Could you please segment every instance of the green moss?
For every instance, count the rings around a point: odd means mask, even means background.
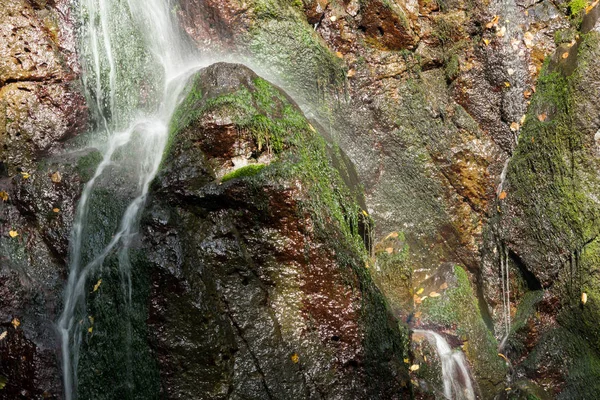
[[[221,182],[226,182],[230,180],[245,177],[251,177],[256,175],[267,165],[261,164],[251,164],[244,167],[235,170],[229,173],[222,177]]]
[[[588,0],[570,0],[568,3],[569,10],[571,15],[574,16],[578,15],[586,8],[588,4]]]
[[[99,164],[102,162],[103,158],[102,154],[98,151],[94,151],[80,158],[77,162],[76,169],[80,177],[82,182],[86,182],[90,180],[93,176]]]

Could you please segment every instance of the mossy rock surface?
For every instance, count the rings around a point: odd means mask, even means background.
[[[220,398],[226,393],[249,398],[291,398],[295,396],[359,399],[376,398],[402,398],[411,392],[404,358],[408,355],[408,335],[391,315],[384,299],[371,280],[365,265],[367,256],[359,228],[365,216],[330,159],[335,153],[286,94],[241,65],[218,63],[198,72],[191,80],[189,93],[172,120],[170,145],[153,188],[150,204],[144,220],[148,257],[154,268],[151,285],[150,330],[158,357],[163,388],[169,396]],[[179,372],[182,362],[187,373]]]

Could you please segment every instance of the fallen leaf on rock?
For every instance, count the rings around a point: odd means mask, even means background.
[[[409,359],[408,358],[404,358],[404,363],[408,364],[409,363]]]
[[[16,330],[20,325],[21,324],[19,319],[17,318],[13,318],[13,321],[12,319],[11,323]]]
[[[586,304],[587,302],[587,293],[583,292],[581,296],[581,300],[582,304]]]
[[[6,338],[7,334],[8,331],[4,331],[4,332],[0,334],[0,341],[4,340]]]
[[[390,248],[386,248],[386,252],[389,254],[392,254],[394,250],[393,248],[389,247]]]
[[[93,292],[96,292],[99,288],[102,283],[102,279],[99,279],[97,283],[95,284],[93,288]]]
[[[347,77],[350,78],[354,77],[356,73],[356,72],[354,69],[350,69],[347,73]]]
[[[415,371],[419,370],[420,366],[417,364],[415,364],[410,367],[410,371],[414,372]]]
[[[363,215],[368,217],[370,215],[366,212],[368,211],[362,210]]]
[[[562,58],[565,59],[569,57],[569,53],[567,52],[566,52],[562,54]]]
[[[8,193],[4,192],[5,191],[0,191],[0,199],[2,199],[2,201],[7,201],[9,197]]]
[[[55,173],[51,175],[51,181],[54,183],[60,183],[62,181],[62,177],[59,171],[56,171]]]
[[[336,56],[339,58],[343,58],[343,53],[342,53],[338,51],[337,53],[336,51]]]
[[[424,292],[424,288],[420,288],[416,293],[419,295],[423,293]]]
[[[389,234],[386,238],[386,240],[392,238],[398,238],[399,235],[398,232],[393,232]]]
[[[59,213],[60,211],[60,209],[58,208],[53,208],[53,212],[55,213]]]
[[[499,356],[504,359],[504,360],[508,362],[508,361],[507,357],[503,354],[502,353],[498,353],[498,357]]]
[[[434,291],[432,291],[429,295],[429,297],[434,298],[442,296],[438,293]]]
[[[540,113],[537,117],[540,122],[544,122],[547,118],[547,114],[543,113],[541,115]]]
[[[499,196],[498,196],[500,200],[504,200],[507,196],[507,193],[504,191],[502,191]]]
[[[505,87],[508,88],[512,85],[508,82],[504,82]]]
[[[292,354],[291,359],[293,363],[298,363],[299,361],[299,355],[297,353],[293,353],[295,354]]]
[[[89,333],[92,333],[93,331],[93,327],[89,327],[88,330]]]
[[[529,48],[533,47],[534,44],[533,43],[534,35],[530,32],[526,32],[524,35],[524,42],[526,47]]]
[[[487,46],[490,44],[490,40],[488,39],[483,39],[484,44]]]
[[[527,90],[524,93],[524,98],[529,99],[531,97],[532,93],[531,91]]]
[[[512,122],[510,126],[511,131],[518,131],[520,128],[520,124],[517,122]]]
[[[489,29],[490,29],[497,25],[499,21],[500,16],[499,15],[495,15],[491,21],[486,24],[486,28]]]
[[[419,304],[423,303],[422,302],[421,298],[419,296],[415,295],[413,297],[414,303]]]
[[[14,238],[18,236],[19,235],[17,231],[12,230],[10,231],[9,232],[9,236],[12,238]]]
[[[444,283],[442,285],[441,284],[439,288],[441,289],[439,290],[444,290],[448,288],[448,283],[446,282]]]
[[[28,179],[30,178],[30,174],[26,172],[21,172],[22,178],[24,179]]]
[[[525,121],[526,123],[527,116],[525,113],[521,118],[519,122],[521,126],[524,125]]]

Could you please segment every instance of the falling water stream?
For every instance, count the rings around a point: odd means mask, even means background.
[[[129,248],[138,228],[138,223],[150,185],[159,168],[168,136],[169,122],[190,76],[199,66],[199,61],[187,57],[191,52],[186,48],[171,18],[171,6],[168,0],[80,0],[75,6],[80,17],[80,49],[88,101],[96,115],[99,128],[96,136],[106,138],[101,147],[102,159],[93,176],[85,186],[79,202],[70,244],[70,270],[64,297],[64,308],[57,325],[61,336],[65,400],[77,399],[77,373],[83,328],[80,321],[85,312],[86,293],[90,291],[88,279],[101,268],[108,256],[117,256],[125,304],[131,304],[131,282]],[[100,181],[114,168],[127,169],[130,179],[125,180],[130,199],[116,231],[112,232],[110,240],[91,250],[88,218],[94,211],[90,201]]]
[[[475,394],[464,355],[460,350],[453,351],[447,341],[439,334],[435,332],[426,330],[414,330],[414,333],[425,336],[432,346],[434,346],[440,359],[442,368],[442,376],[444,387],[444,397],[449,400],[475,400]]]

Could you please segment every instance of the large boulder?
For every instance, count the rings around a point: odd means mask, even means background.
[[[407,355],[407,332],[399,329],[365,268],[366,253],[362,240],[357,234],[361,211],[336,170],[331,167],[326,143],[304,117],[299,109],[283,92],[241,65],[218,63],[198,72],[192,80],[190,91],[172,121],[171,141],[153,190],[143,224],[148,257],[153,269],[150,295],[149,332],[157,354],[163,393],[169,398],[286,398],[296,397],[341,399],[402,398],[409,394],[407,367],[403,360]]]

